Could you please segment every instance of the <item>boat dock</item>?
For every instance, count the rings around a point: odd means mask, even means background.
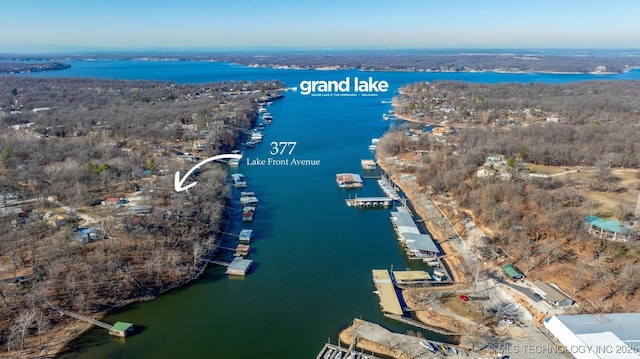
[[[253,263],[253,261],[249,259],[245,259],[241,257],[235,257],[231,263],[230,262],[225,273],[229,275],[234,275],[245,276]]]
[[[380,304],[383,312],[400,316],[404,314],[402,307],[390,275],[386,269],[380,270],[372,269],[373,280],[377,290],[380,300]]]
[[[327,342],[320,351],[316,357],[316,359],[382,359],[372,354],[365,354],[362,352],[357,352],[352,348],[348,348],[342,347],[328,343]]]
[[[246,256],[249,254],[250,250],[250,245],[246,244],[238,244],[235,250],[235,252],[234,256]]]
[[[424,271],[414,271],[409,270],[405,271],[392,271],[393,281],[399,286],[403,286],[421,285],[430,284],[432,277],[428,272]]]
[[[396,232],[398,239],[403,245],[408,256],[412,259],[421,259],[434,260],[442,254],[432,237],[427,234],[422,234],[418,228],[414,220],[411,215],[405,212],[393,211],[391,214],[391,222]]]
[[[393,199],[388,197],[358,197],[354,198],[345,199],[347,206],[352,206],[360,208],[383,207],[391,207],[393,203]]]
[[[133,332],[134,326],[132,323],[122,322],[117,322],[113,325],[100,321],[99,320],[70,311],[59,308],[52,304],[53,303],[48,302],[48,305],[54,310],[58,312],[62,315],[66,315],[102,328],[107,329],[109,334],[114,336],[125,337]]]
[[[399,194],[398,195],[398,190],[394,183],[388,179],[385,175],[381,175],[380,179],[377,180],[377,182],[380,187],[387,196],[395,200],[401,200],[401,198]]]
[[[363,170],[375,170],[377,167],[375,160],[371,159],[361,159],[361,165]]]
[[[360,188],[364,185],[361,177],[359,174],[351,173],[340,173],[336,175],[336,182],[340,188]]]
[[[239,241],[249,243],[251,240],[253,236],[253,230],[249,229],[242,229],[239,235]]]
[[[457,336],[462,334],[454,332],[445,329],[427,325],[423,323],[416,320],[404,317],[400,315],[396,315],[387,313],[382,314],[388,318],[408,324],[417,327],[437,333],[442,335],[451,336]]]

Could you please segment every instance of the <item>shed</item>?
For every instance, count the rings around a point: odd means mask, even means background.
[[[513,265],[510,264],[502,266],[502,270],[504,271],[506,275],[514,281],[521,279],[525,277],[523,273],[516,267]]]
[[[133,332],[133,327],[134,327],[132,323],[122,322],[116,322],[109,331],[109,334],[116,336],[122,337],[126,337],[128,333],[129,334]]]

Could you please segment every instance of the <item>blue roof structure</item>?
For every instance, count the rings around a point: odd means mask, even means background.
[[[598,228],[614,233],[619,233],[629,235],[634,233],[631,229],[622,226],[619,221],[615,220],[605,220],[597,216],[593,215],[589,215],[584,218],[589,224]]]

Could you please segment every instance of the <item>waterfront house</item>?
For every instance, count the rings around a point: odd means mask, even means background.
[[[601,238],[622,242],[627,242],[634,236],[634,232],[629,228],[622,226],[618,220],[605,220],[597,216],[589,215],[584,218],[588,232],[592,235]]]

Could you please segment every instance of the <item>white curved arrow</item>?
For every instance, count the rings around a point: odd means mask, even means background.
[[[183,187],[184,181],[198,168],[206,163],[213,161],[227,159],[236,159],[240,160],[243,156],[240,154],[221,154],[206,159],[198,163],[194,166],[180,179],[180,173],[178,170],[175,174],[174,186],[176,191],[178,192],[186,190],[196,185],[197,181],[189,184]]]

